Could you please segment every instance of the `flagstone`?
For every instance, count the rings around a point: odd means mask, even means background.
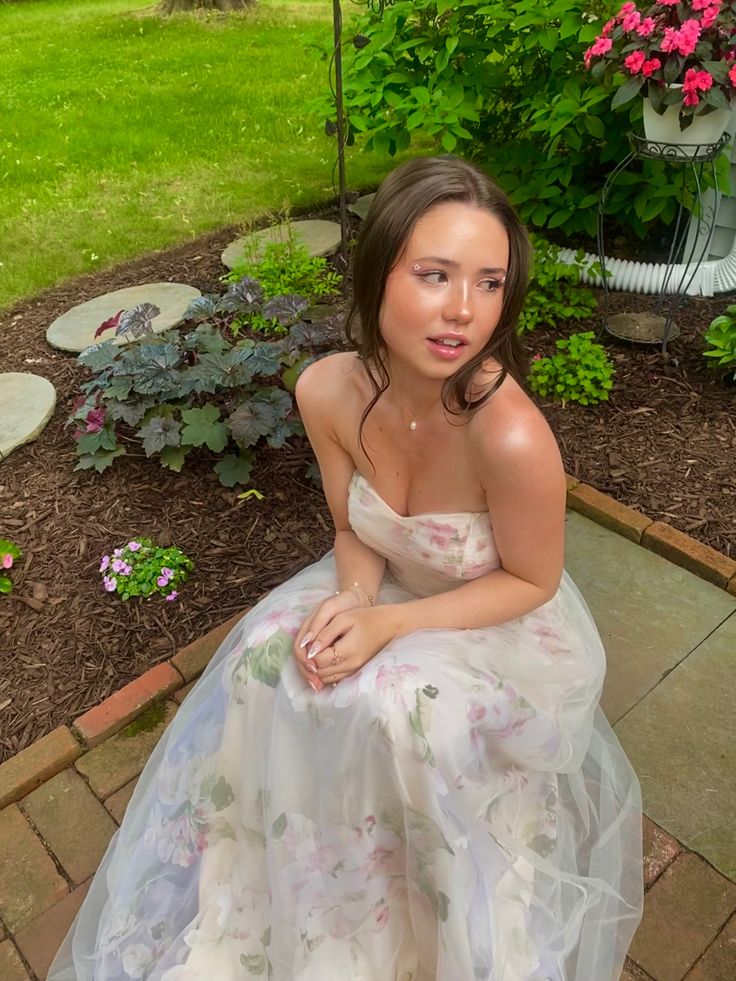
[[[341,242],[341,229],[339,223],[322,220],[298,220],[291,222],[273,225],[239,238],[226,247],[221,256],[222,263],[230,269],[246,260],[256,263],[262,257],[268,244],[289,241],[290,230],[295,240],[300,242],[308,249],[310,256],[326,256],[336,251]]]
[[[0,813],[0,915],[10,931],[15,932],[61,899],[69,890],[66,882],[58,873],[52,860],[17,806],[13,804]]]
[[[52,417],[56,403],[56,391],[52,383],[43,377],[31,373],[21,372],[0,373],[0,405],[2,409],[0,416],[0,462],[16,448],[34,440],[38,437]]]
[[[104,801],[105,807],[117,823],[121,824],[126,810],[139,779],[135,778],[113,794]]]
[[[4,981],[30,981],[30,976],[26,970],[16,948],[10,940],[0,943],[0,978]]]
[[[88,891],[92,880],[89,879],[40,916],[17,933],[15,937],[15,941],[35,974],[40,979],[45,977],[49,967]]]
[[[347,206],[349,211],[357,215],[363,220],[366,218],[371,205],[375,197],[375,193],[360,196],[354,203]]]
[[[69,310],[56,319],[47,329],[46,338],[49,344],[61,350],[73,352],[80,352],[90,345],[109,339],[118,344],[128,343],[124,337],[114,337],[114,329],[110,329],[95,339],[95,333],[102,323],[122,310],[130,309],[143,303],[152,303],[160,309],[161,313],[152,320],[153,333],[160,333],[178,324],[191,301],[201,295],[198,289],[184,284],[160,282],[140,285],[117,290],[91,299]]]
[[[566,525],[566,567],[590,607],[602,638],[608,661],[608,669],[601,704],[612,725],[618,721],[736,609],[736,600],[724,591],[660,556],[597,524],[579,513],[568,511]]]
[[[648,695],[616,725],[615,730],[641,781],[644,809],[655,823],[665,828],[687,847],[695,850],[729,878],[736,880],[736,840],[733,832],[736,809],[736,742],[733,737],[736,688],[734,657],[736,650],[736,617],[735,613],[705,640]]]
[[[726,925],[691,971],[686,977],[686,981],[732,981],[736,976],[736,915]]]

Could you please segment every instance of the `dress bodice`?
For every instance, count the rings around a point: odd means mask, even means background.
[[[389,572],[402,585],[417,595],[426,596],[445,591],[501,566],[494,540],[489,512],[426,513],[407,516],[400,515],[383,500],[366,478],[356,470],[350,482],[348,508],[351,527],[363,542],[387,559]]]

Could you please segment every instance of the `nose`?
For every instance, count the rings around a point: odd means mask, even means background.
[[[471,319],[473,314],[472,307],[472,295],[470,283],[458,279],[447,292],[445,306],[443,313],[445,320],[464,323]]]

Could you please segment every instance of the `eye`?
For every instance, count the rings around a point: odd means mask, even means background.
[[[419,278],[427,282],[430,282],[434,284],[438,284],[438,280],[433,280],[429,277],[444,277],[446,280],[446,272],[439,270],[435,270],[429,271],[423,273],[419,273]]]
[[[487,292],[494,292],[498,290],[504,286],[506,281],[506,277],[501,277],[497,279],[490,279],[482,281],[487,285]]]

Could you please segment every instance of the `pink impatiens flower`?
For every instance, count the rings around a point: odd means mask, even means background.
[[[115,577],[103,576],[103,586],[106,591],[111,592],[116,589],[117,583]]]
[[[701,26],[706,29],[712,27],[718,17],[719,9],[717,6],[713,5],[708,7],[704,12],[701,21]]]
[[[615,18],[611,18],[603,27],[601,31],[601,36],[606,37],[610,35],[615,25]],[[707,1],[710,2],[710,0]]]
[[[637,11],[633,11],[625,16],[622,20],[622,29],[626,32],[630,32],[638,27],[641,22],[641,14]]]
[[[645,53],[639,50],[633,52],[624,59],[624,65],[629,70],[632,75],[637,74],[641,71],[646,59]]]
[[[637,34],[642,37],[647,37],[651,34],[655,27],[655,20],[651,17],[646,17],[641,22],[636,29]]]
[[[663,6],[673,6],[678,4],[681,0],[656,0],[656,4]]]
[[[620,9],[616,19],[621,21],[627,16],[635,11],[636,11],[636,3],[628,1],[630,2],[625,2]]]
[[[110,556],[105,554],[102,558],[99,570],[101,572],[105,572],[110,564]]]
[[[175,590],[165,596],[165,600],[168,601],[173,601],[177,598],[178,594],[179,593]]]
[[[661,68],[661,63],[659,59],[655,57],[644,62],[641,69],[643,75],[646,79],[651,76],[653,72]]]
[[[135,552],[141,549],[141,543],[136,541],[130,541],[127,546],[131,552]]]
[[[732,86],[736,88],[736,64],[728,71],[728,76]]]
[[[699,11],[707,9],[711,5],[715,6],[716,8],[720,6],[722,0],[692,0],[691,6],[694,11]]]
[[[10,569],[13,565],[13,556],[9,553],[5,553],[2,557],[2,569]]]
[[[168,585],[169,579],[162,575],[157,578],[157,585],[160,587],[165,587]]]
[[[610,37],[599,36],[595,41],[594,44],[587,49],[584,54],[584,60],[586,67],[590,67],[591,57],[605,55],[611,48],[613,43]]]

